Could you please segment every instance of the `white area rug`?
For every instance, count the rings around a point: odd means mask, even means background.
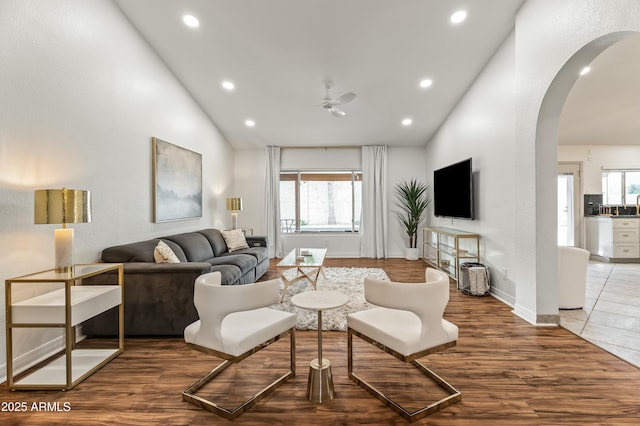
[[[346,331],[346,315],[352,313],[371,308],[372,306],[364,300],[363,286],[365,277],[388,280],[386,273],[381,268],[358,268],[330,267],[323,268],[325,277],[321,273],[317,283],[317,290],[334,290],[339,291],[348,296],[349,302],[341,308],[323,311],[323,330],[335,330]],[[298,314],[297,330],[317,330],[317,312],[298,308],[290,304],[291,297],[298,293],[306,291],[314,291],[313,286],[307,279],[303,279],[288,288],[282,303],[271,306],[271,308]],[[281,292],[284,286],[281,282]],[[293,274],[293,270],[286,271]]]

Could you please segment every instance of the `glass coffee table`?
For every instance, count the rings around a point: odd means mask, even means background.
[[[322,269],[327,249],[311,248],[296,248],[289,252],[281,261],[277,263],[276,267],[282,278],[284,287],[280,301],[281,303],[287,290],[290,286],[303,279],[308,279],[316,289],[318,277]],[[285,272],[291,269],[295,269],[296,273],[294,277],[290,279],[286,277]]]

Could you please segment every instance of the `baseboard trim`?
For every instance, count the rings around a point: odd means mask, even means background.
[[[536,325],[536,313],[516,303],[512,312],[519,317],[532,324],[532,325]]]
[[[65,346],[64,335],[58,337],[23,354],[15,358],[13,362],[14,375],[18,374],[45,360],[58,352],[64,350]],[[5,364],[0,365],[0,380],[6,382],[8,373],[6,361]]]
[[[514,296],[507,293],[498,288],[492,287],[491,290],[491,296],[509,306],[513,308],[515,303]]]

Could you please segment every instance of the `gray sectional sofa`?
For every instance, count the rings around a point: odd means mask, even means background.
[[[223,285],[235,285],[255,282],[267,271],[269,259],[266,237],[246,237],[249,248],[229,252],[221,231],[214,229],[206,229],[198,231],[179,234],[105,248],[102,253],[102,261],[109,263],[124,263],[124,324],[126,336],[139,336],[182,335],[185,327],[199,318],[193,303],[193,291],[195,279],[202,274],[215,271],[221,272]],[[83,333],[90,336],[117,335],[117,310],[112,310],[83,323]],[[160,240],[169,245],[181,263],[154,263],[154,249]],[[84,280],[83,284],[98,284],[113,283],[113,275],[102,274]]]

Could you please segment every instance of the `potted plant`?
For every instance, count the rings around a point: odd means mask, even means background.
[[[430,203],[430,199],[427,192],[428,187],[426,183],[417,181],[416,179],[402,182],[396,185],[397,204],[401,211],[396,214],[409,238],[409,247],[406,248],[405,254],[405,258],[409,260],[417,260],[419,257],[419,251],[417,247],[417,234],[419,225],[425,214],[426,210]]]

